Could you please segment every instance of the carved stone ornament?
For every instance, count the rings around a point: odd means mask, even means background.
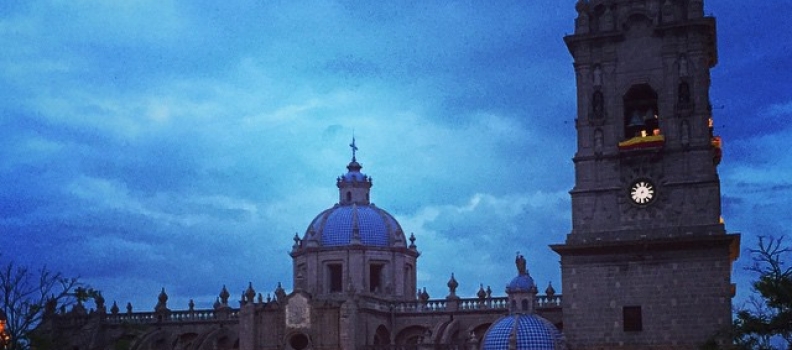
[[[311,311],[308,299],[301,294],[294,294],[289,300],[285,310],[285,318],[286,326],[290,328],[311,328],[311,322],[310,315]]]

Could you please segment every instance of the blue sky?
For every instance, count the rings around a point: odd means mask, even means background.
[[[224,284],[237,295],[251,282],[259,292],[271,292],[279,281],[291,288],[291,262],[288,254],[295,232],[302,234],[315,215],[337,202],[335,179],[350,161],[349,139],[356,134],[363,171],[374,178],[371,200],[394,215],[407,233],[415,233],[420,251],[419,282],[434,298],[447,295],[446,282],[453,271],[460,284],[458,294],[472,297],[481,282],[499,294],[514,273],[513,254],[521,250],[542,291],[550,280],[560,289],[558,258],[546,245],[562,242],[570,229],[569,191],[573,185],[575,96],[572,60],[561,38],[573,30],[574,1],[409,2],[315,1],[28,1],[1,1],[0,7],[0,260],[55,269],[102,289],[108,301],[132,302],[137,311],[152,311],[160,288],[167,288],[172,309],[184,309],[192,297],[199,307],[209,307]],[[709,1],[705,12],[717,16],[720,62],[712,72],[712,100],[717,133],[724,138],[725,156],[720,168],[724,217],[729,231],[743,233],[743,249],[755,246],[756,236],[789,234],[792,158],[789,151],[792,114],[792,33],[784,30],[789,13],[775,2]],[[740,297],[749,292],[746,253],[734,268]]]

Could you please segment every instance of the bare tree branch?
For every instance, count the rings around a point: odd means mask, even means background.
[[[788,346],[792,346],[792,267],[787,265],[792,255],[792,247],[785,245],[784,237],[773,237],[759,236],[758,249],[749,249],[754,263],[746,269],[758,273],[758,279],[752,283],[753,290],[756,294],[749,299],[749,305],[739,308],[735,321],[736,341],[745,348],[756,349],[773,349],[772,341],[781,339],[785,340]]]
[[[77,302],[82,302],[97,295],[99,293],[84,286],[75,278],[66,278],[60,273],[49,270],[46,266],[34,271],[22,266],[18,266],[12,261],[0,266],[0,300],[2,300],[2,310],[7,316],[7,332],[11,339],[11,343],[6,346],[8,350],[26,350],[30,348],[30,339],[31,333],[42,321],[47,311],[47,302],[53,303],[50,305],[67,307]]]

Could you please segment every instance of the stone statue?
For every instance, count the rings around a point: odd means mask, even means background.
[[[526,261],[522,254],[521,256],[518,251],[518,254],[516,258],[515,263],[517,267],[518,273],[519,275],[523,275],[527,274]]]

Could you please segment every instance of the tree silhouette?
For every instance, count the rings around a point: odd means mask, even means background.
[[[778,238],[770,237],[759,237],[758,248],[749,250],[754,263],[747,269],[759,274],[758,279],[751,284],[756,294],[751,297],[746,306],[738,310],[735,321],[735,342],[743,348],[756,349],[773,349],[773,343],[779,343],[782,338],[786,343],[786,348],[792,348],[792,266],[788,266],[792,257],[792,248],[784,244],[784,236]]]
[[[45,267],[36,270],[32,270],[24,266],[19,266],[12,261],[0,266],[0,306],[7,319],[5,332],[9,338],[3,349],[14,350],[25,350],[30,349],[30,340],[35,329],[49,313],[53,314],[58,306],[64,308],[76,303],[80,303],[99,296],[99,292],[80,283],[78,279],[64,277],[61,273],[52,271]]]

